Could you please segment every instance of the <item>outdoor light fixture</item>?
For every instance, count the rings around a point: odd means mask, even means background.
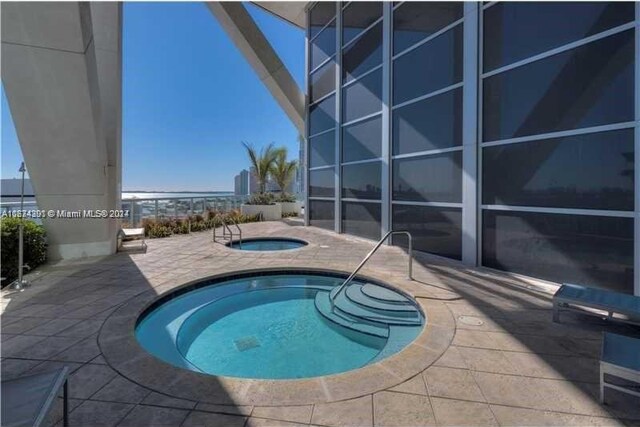
[[[21,173],[21,189],[20,212],[19,237],[18,264],[18,279],[10,285],[10,289],[22,291],[30,285],[27,280],[23,278],[23,268],[24,270],[23,253],[24,250],[23,245],[24,216],[24,192],[25,174],[26,170],[24,162],[21,162],[19,170]]]

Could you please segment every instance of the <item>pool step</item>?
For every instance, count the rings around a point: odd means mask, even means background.
[[[382,325],[377,325],[371,322],[364,322],[359,319],[339,312],[331,309],[331,303],[329,299],[329,292],[320,291],[316,294],[315,301],[315,305],[317,310],[325,319],[343,327],[360,332],[382,338],[388,338],[389,332],[389,328]]]
[[[371,283],[367,283],[361,286],[361,290],[363,294],[372,299],[384,302],[390,304],[406,304],[411,302],[408,298],[404,296],[399,293],[385,287],[377,285]]]
[[[348,299],[359,305],[377,312],[384,313],[388,311],[394,312],[400,315],[406,313],[410,315],[415,314],[415,306],[406,299],[404,303],[395,302],[391,303],[369,297],[363,291],[364,286],[356,283],[354,283],[347,287],[344,292],[345,292]]]
[[[336,295],[334,302],[333,310],[339,313],[343,313],[350,316],[371,322],[379,323],[387,326],[394,325],[417,326],[422,324],[422,320],[419,311],[414,306],[412,311],[408,312],[388,311],[364,307],[355,303],[348,298],[345,292],[337,293],[338,287],[327,296],[328,299],[332,295]],[[329,308],[331,308],[330,301]]]

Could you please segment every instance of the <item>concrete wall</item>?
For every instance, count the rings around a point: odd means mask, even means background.
[[[60,3],[2,3],[2,78],[20,143],[39,208],[45,210],[119,209],[121,186],[121,41],[122,5],[117,3]],[[117,221],[98,219],[64,219],[48,218],[43,221],[49,237],[51,259],[72,258],[113,253],[116,248]]]

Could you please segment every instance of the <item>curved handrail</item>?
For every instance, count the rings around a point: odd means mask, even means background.
[[[403,230],[395,231],[393,230],[386,233],[377,243],[374,247],[365,257],[362,261],[350,275],[338,288],[336,292],[332,295],[330,293],[330,300],[332,307],[336,298],[348,285],[368,260],[391,235],[396,234],[405,234],[408,238],[409,244],[408,276],[409,280],[413,280],[412,273],[412,235],[407,231]]]
[[[231,220],[231,221],[238,231],[239,235],[239,247],[241,250],[242,246],[242,233],[241,229],[238,224],[233,217],[230,217],[229,215],[228,219]],[[233,235],[230,230],[231,236],[232,238],[233,236]]]

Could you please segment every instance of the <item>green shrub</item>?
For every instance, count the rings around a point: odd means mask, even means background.
[[[294,217],[298,217],[298,213],[296,212],[285,212],[287,213],[282,213],[282,218]]]
[[[286,193],[282,193],[277,197],[277,201],[280,202],[284,202],[289,203],[296,202],[297,200],[295,196],[291,194]]]
[[[248,200],[247,204],[252,205],[271,205],[275,204],[274,201],[275,198],[273,194],[269,193],[254,193]]]
[[[260,219],[258,215],[243,215],[237,210],[223,213],[211,210],[204,215],[193,215],[188,218],[169,219],[163,218],[156,220],[148,218],[142,221],[142,227],[144,227],[146,236],[153,238],[157,238],[168,237],[175,234],[188,234],[189,231],[194,232],[207,230],[219,227],[224,223],[231,224],[235,223],[240,224],[252,222],[256,222]]]
[[[20,218],[0,218],[1,246],[1,276],[7,279],[2,284],[7,284],[13,282],[18,276],[18,264],[19,230]],[[24,220],[24,230],[23,237],[24,249],[23,256],[24,264],[28,265],[31,270],[46,261],[46,253],[47,247],[44,227],[30,220]]]

